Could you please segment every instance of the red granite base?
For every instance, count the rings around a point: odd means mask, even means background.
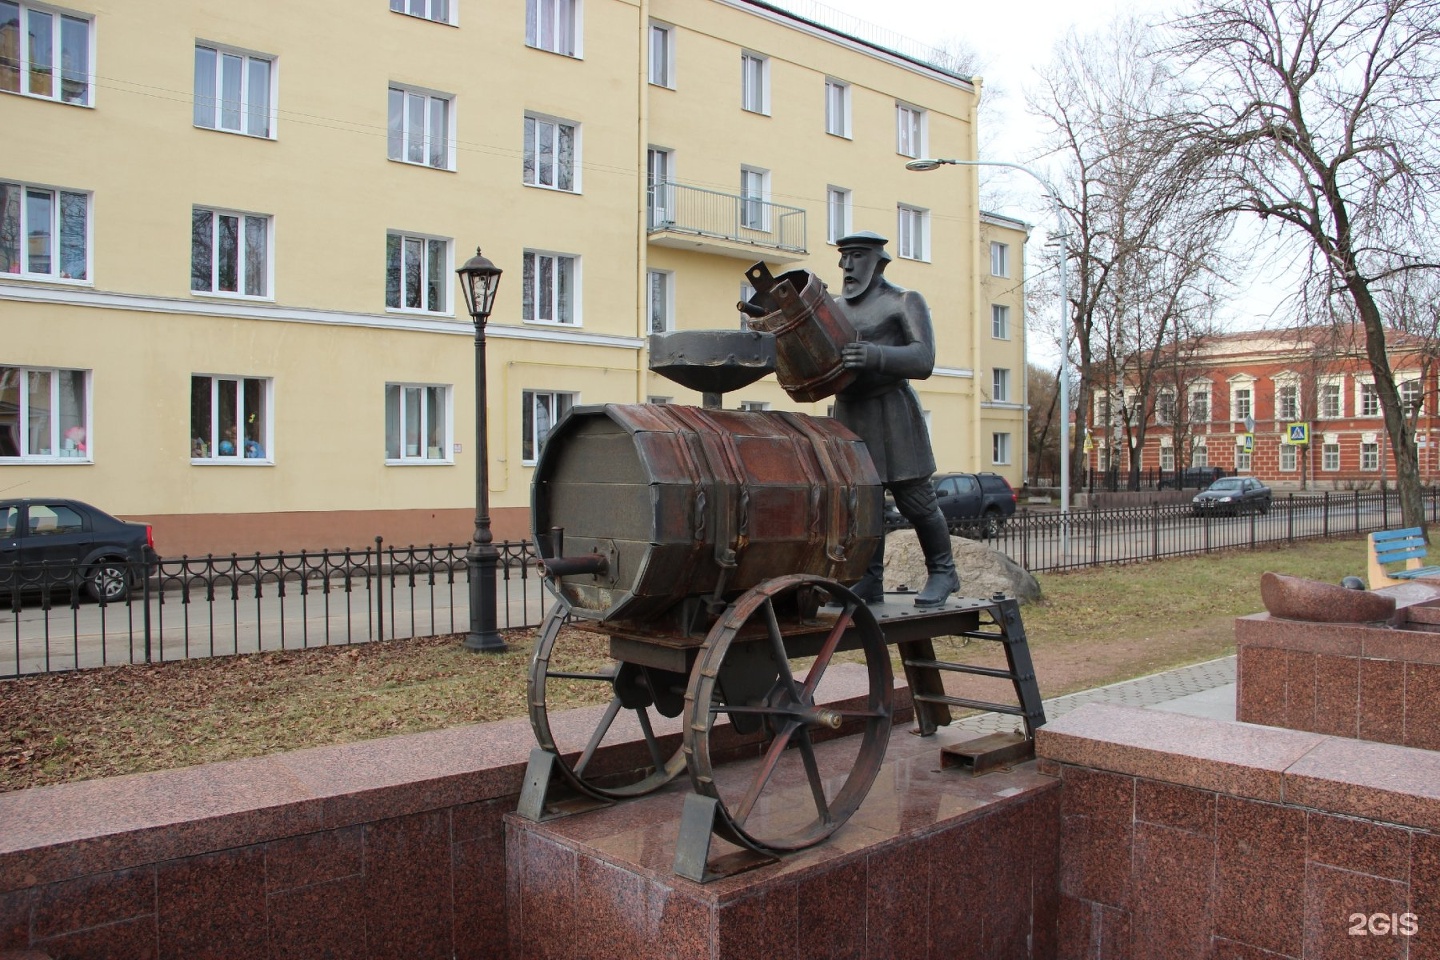
[[[1060,784],[1037,773],[1034,762],[980,777],[940,768],[939,747],[974,735],[943,730],[937,738],[920,739],[905,732],[894,733],[879,778],[859,810],[829,841],[774,864],[701,885],[672,873],[681,810],[690,785],[681,782],[643,799],[538,825],[509,814],[505,820],[512,958],[672,960],[739,958],[979,958],[1048,960],[1056,956]],[[844,749],[843,744],[823,744],[819,750]]]

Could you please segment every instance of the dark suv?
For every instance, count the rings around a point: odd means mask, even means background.
[[[996,537],[1007,518],[1013,515],[1016,509],[1017,495],[1006,479],[998,474],[988,473],[944,473],[932,477],[940,507],[952,534],[980,538]],[[885,517],[886,529],[909,526],[887,495]]]
[[[47,590],[56,586],[82,586],[94,599],[113,603],[124,600],[132,587],[150,572],[157,560],[151,525],[120,520],[84,502],[62,499],[0,500],[0,596],[14,590]]]

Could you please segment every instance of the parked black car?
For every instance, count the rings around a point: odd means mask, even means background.
[[[81,585],[94,599],[110,602],[122,601],[158,560],[151,525],[120,520],[90,505],[76,500],[36,498],[0,501],[0,592]]]
[[[1193,466],[1164,477],[1158,483],[1159,489],[1204,489],[1225,475],[1223,468],[1216,466]]]
[[[1218,513],[1237,514],[1241,512],[1255,511],[1263,514],[1269,511],[1272,499],[1272,490],[1253,477],[1226,477],[1217,480],[1191,500],[1195,515],[1214,514]]]
[[[998,474],[987,473],[944,473],[932,477],[940,507],[952,534],[984,538],[997,536],[1005,521],[1016,511],[1017,495],[1006,479]],[[885,509],[885,529],[908,526],[908,521],[900,514],[887,493]]]

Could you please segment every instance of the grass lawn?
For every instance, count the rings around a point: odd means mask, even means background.
[[[527,663],[533,636],[526,630],[507,635],[514,651],[500,656],[462,651],[458,637],[442,637],[93,670],[0,682],[0,791],[225,760],[524,715]],[[1365,570],[1363,540],[1306,542],[1287,549],[1261,549],[1039,576],[1045,600],[1022,611],[1043,696],[1051,697],[1220,656],[1233,651],[1233,618],[1261,611],[1259,575],[1267,570],[1331,582]],[[941,655],[983,663],[999,660],[995,645],[939,641]]]

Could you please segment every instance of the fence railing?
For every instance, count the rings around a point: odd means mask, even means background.
[[[147,571],[131,569],[132,592],[125,600],[103,603],[90,600],[83,571],[72,564],[0,564],[0,678],[126,663],[142,663],[465,632],[469,624],[467,545],[387,547],[379,539],[371,549],[307,553],[166,559]],[[989,543],[1032,572],[1057,571],[1311,539],[1352,535],[1401,524],[1398,496],[1388,491],[1282,496],[1263,513],[1194,516],[1189,504],[1150,504],[1067,513],[1020,510]],[[538,626],[548,599],[534,565],[536,554],[529,541],[501,542],[496,604],[501,629]],[[1440,489],[1426,490],[1426,516],[1432,523],[1440,519]],[[1356,554],[1357,572],[1363,570],[1363,556]]]
[[[357,550],[167,558],[145,569],[138,563],[129,565],[129,597],[107,603],[92,600],[86,585],[88,572],[73,562],[0,564],[0,677],[127,663],[142,663],[465,632],[469,626],[467,544],[388,547],[378,537],[374,547]],[[528,540],[497,543],[501,555],[497,575],[497,621],[501,630],[539,624],[546,604],[541,580],[534,567],[536,555]]]
[[[649,232],[672,232],[746,243],[799,254],[806,253],[806,213],[805,209],[773,203],[757,197],[729,194],[669,181],[658,181],[649,186]]]

